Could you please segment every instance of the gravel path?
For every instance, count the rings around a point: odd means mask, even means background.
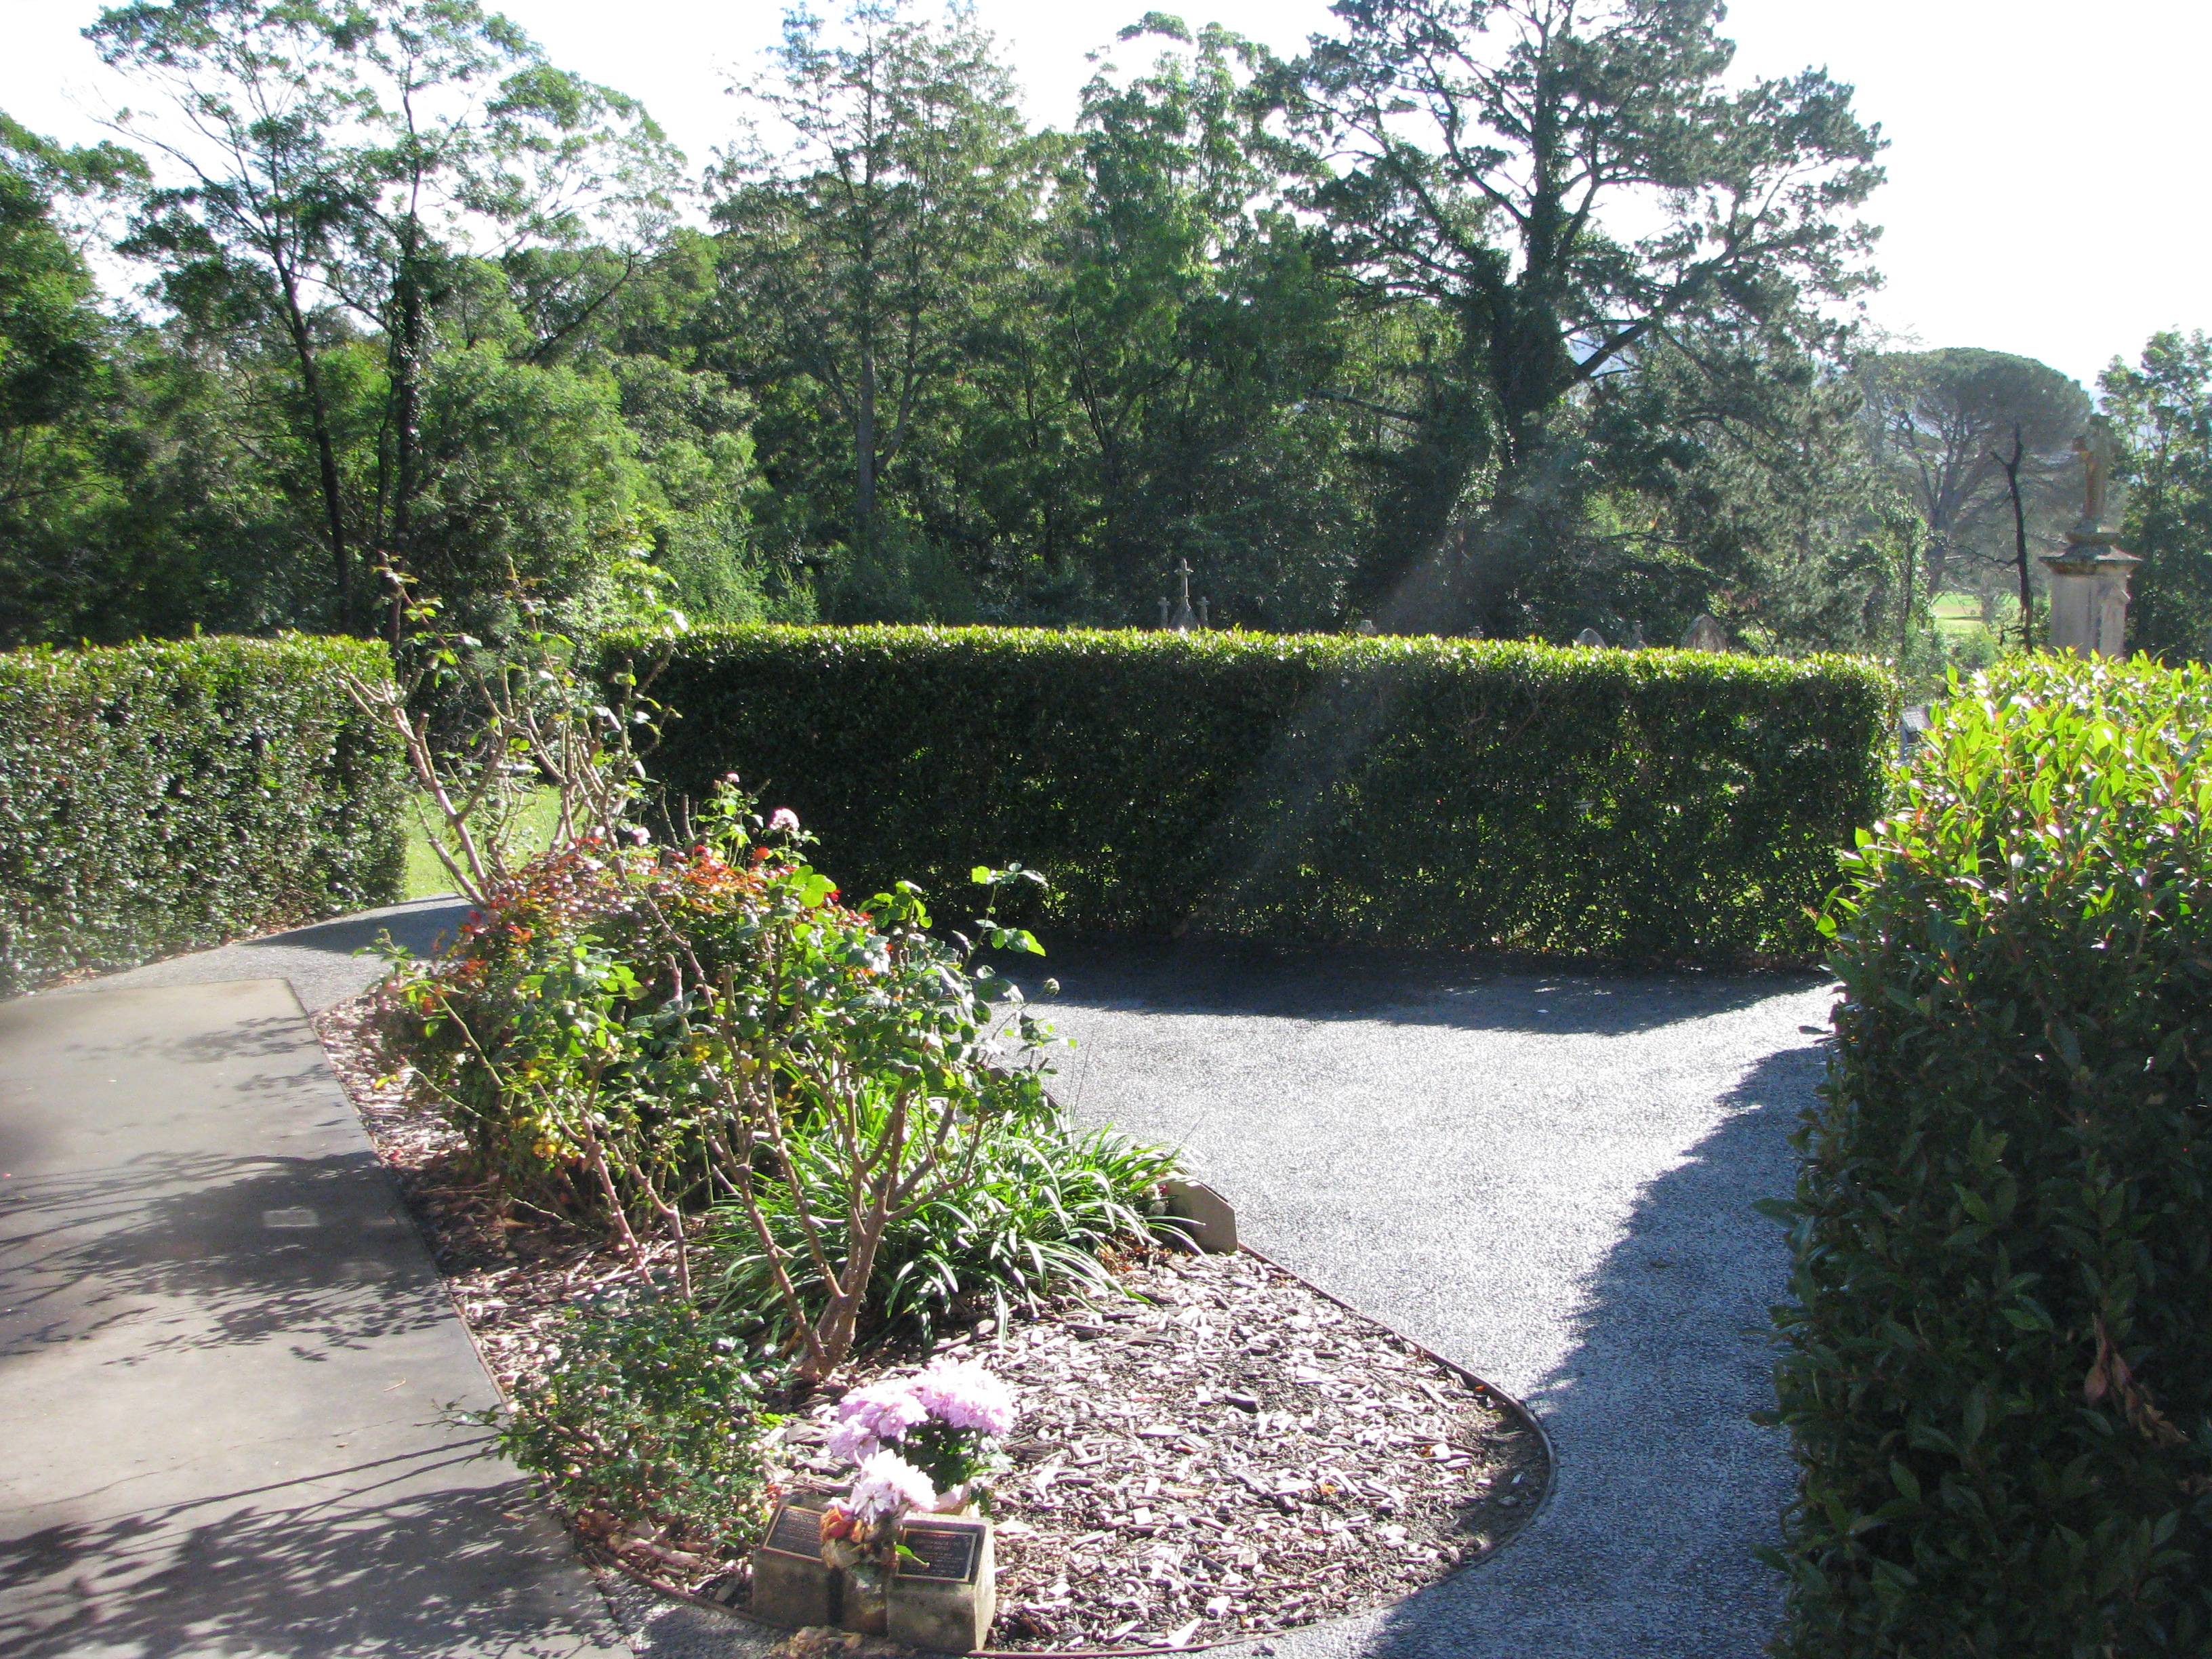
[[[1162,946],[1062,946],[1019,970],[1030,989],[1049,971],[1064,989],[1042,1006],[1079,1047],[1063,1058],[1057,1091],[1081,1118],[1183,1144],[1196,1168],[1236,1204],[1247,1240],[1347,1302],[1516,1395],[1537,1411],[1555,1443],[1558,1483],[1545,1513],[1494,1561],[1384,1611],[1255,1644],[1278,1659],[1754,1659],[1778,1624],[1779,1588],[1751,1553],[1772,1537],[1790,1472],[1779,1436],[1747,1419],[1771,1395],[1763,1325],[1785,1281],[1780,1231],[1750,1206],[1790,1187],[1789,1132],[1816,1084],[1831,987],[1811,975],[1617,977],[1470,968],[1416,958]],[[101,987],[286,976],[312,1010],[357,994],[376,966],[349,953],[384,927],[419,950],[465,912],[447,900],[428,901],[133,970]],[[621,1594],[617,1609],[640,1653],[655,1659],[752,1649],[750,1632],[703,1613]]]
[[[1081,1118],[1176,1142],[1236,1206],[1247,1240],[1349,1303],[1515,1394],[1535,1409],[1554,1442],[1559,1478],[1546,1513],[1496,1560],[1380,1613],[1273,1640],[1282,1657],[1753,1658],[1777,1627],[1779,1583],[1751,1553],[1771,1537],[1791,1477],[1781,1437],[1747,1420],[1771,1395],[1763,1325],[1786,1279],[1781,1232],[1750,1206],[1790,1186],[1790,1130],[1820,1074],[1816,1038],[1800,1027],[1825,1024],[1832,989],[1811,976],[1619,978],[1467,969],[1419,961],[1162,947],[1064,948],[1028,974],[1055,974],[1064,991],[1044,1005],[1078,1048],[1063,1060],[1057,1091]]]

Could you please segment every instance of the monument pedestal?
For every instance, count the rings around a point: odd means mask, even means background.
[[[2129,573],[2142,562],[2116,547],[2107,532],[2068,532],[2069,548],[2064,555],[2045,556],[2044,562],[2050,575],[2050,641],[2051,648],[2082,657],[2125,657]]]

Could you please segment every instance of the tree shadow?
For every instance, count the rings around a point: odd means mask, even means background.
[[[210,1153],[153,1153],[117,1164],[13,1182],[0,1277],[0,1359],[78,1340],[161,1303],[161,1331],[134,1341],[129,1364],[142,1364],[167,1352],[284,1340],[303,1352],[361,1347],[379,1338],[423,1328],[442,1317],[442,1304],[384,1171],[367,1151],[313,1158],[239,1157]]]
[[[466,900],[448,896],[344,917],[285,932],[240,941],[239,949],[301,949],[347,956],[375,945],[384,934],[416,957],[429,957],[444,943],[450,943],[472,911]]]
[[[1678,1167],[1645,1188],[1619,1242],[1591,1279],[1576,1322],[1577,1346],[1528,1397],[1555,1444],[1555,1486],[1539,1518],[1500,1556],[1388,1609],[1364,1651],[1381,1659],[1579,1659],[1601,1653],[1755,1659],[1780,1624],[1782,1583],[1752,1553],[1774,1540],[1794,1478],[1783,1433],[1752,1424],[1748,1413],[1773,1403],[1767,1310],[1786,1293],[1787,1255],[1782,1230],[1750,1207],[1759,1198],[1787,1195],[1795,1178],[1789,1135],[1821,1076],[1821,1053],[1806,1046],[1761,1060],[1723,1101],[1732,1114]]]
[[[519,1659],[602,1651],[585,1637],[598,1620],[572,1587],[583,1582],[526,1482],[514,1478],[472,1485],[453,1477],[471,1461],[470,1447],[444,1446],[367,1468],[338,1469],[270,1488],[48,1526],[0,1539],[0,1649],[15,1659],[66,1659],[89,1652],[130,1654],[146,1659],[204,1654],[410,1658],[461,1654]],[[341,1496],[313,1497],[334,1481],[343,1485]]]
[[[1628,1035],[1739,1008],[1826,982],[1826,975],[1802,970],[1729,973],[1691,969],[1660,972],[1562,968],[1528,961],[1352,947],[1302,948],[1201,941],[1086,940],[1050,944],[1048,956],[994,959],[994,966],[1037,1000],[1036,1012],[1048,1019],[1054,1001],[1120,1012],[1199,1013],[1318,1020],[1353,1020],[1545,1034]],[[1048,976],[1060,985],[1057,998],[1037,995]]]

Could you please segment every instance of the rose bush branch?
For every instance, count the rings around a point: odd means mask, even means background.
[[[346,676],[346,693],[366,714],[398,736],[413,779],[435,823],[428,844],[464,896],[480,907],[514,875],[508,844],[526,798],[537,787],[550,787],[556,797],[554,845],[589,838],[608,845],[638,834],[634,814],[648,786],[642,761],[665,713],[645,692],[687,621],[659,598],[665,574],[639,561],[614,572],[629,626],[663,646],[661,656],[634,653],[603,687],[582,672],[579,644],[518,579],[507,597],[520,624],[498,646],[441,624],[442,602],[416,592],[412,579],[387,568],[383,574],[409,631],[404,635],[392,679]]]

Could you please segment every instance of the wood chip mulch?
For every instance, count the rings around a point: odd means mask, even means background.
[[[977,1359],[1010,1383],[1023,1413],[1009,1449],[1016,1467],[995,1484],[1000,1610],[993,1647],[1012,1651],[1183,1648],[1293,1628],[1398,1599],[1493,1551],[1531,1519],[1549,1477],[1541,1439],[1513,1407],[1397,1337],[1249,1253],[1209,1257],[1148,1249],[1115,1264],[1126,1303],[1064,1303],[956,1334],[927,1352],[911,1344],[857,1360],[771,1434],[769,1466],[781,1484],[832,1488],[848,1474],[818,1450],[843,1389],[913,1367],[935,1351]],[[457,1137],[376,1068],[361,1036],[362,1005],[319,1015],[315,1024],[374,1142],[429,1237],[452,1294],[502,1390],[535,1370],[560,1309],[583,1293],[634,1281],[639,1270],[594,1234],[503,1207],[493,1190],[463,1176]],[[743,1607],[750,1588],[743,1556],[706,1560],[647,1537],[611,1536],[585,1516],[579,1535],[593,1553],[676,1590]]]

